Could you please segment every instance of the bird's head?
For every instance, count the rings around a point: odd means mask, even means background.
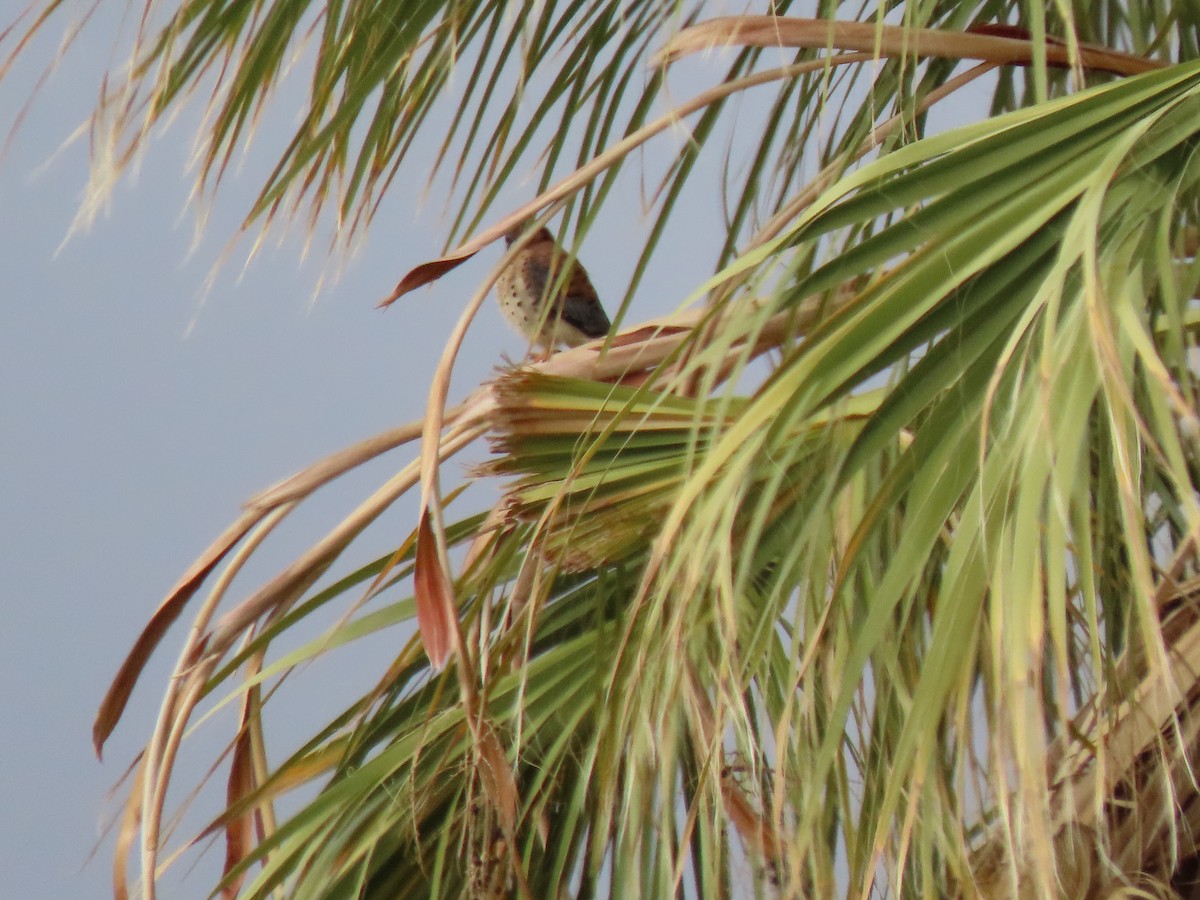
[[[532,220],[526,220],[511,228],[504,235],[507,246],[511,246],[515,242],[531,229],[533,222]],[[544,227],[540,227],[534,232],[528,243],[529,245],[545,241],[553,242],[553,237],[550,231]]]

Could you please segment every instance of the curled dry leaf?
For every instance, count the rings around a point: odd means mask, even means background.
[[[414,573],[414,593],[419,631],[433,668],[440,671],[445,665],[455,644],[454,633],[457,623],[457,612],[449,579],[442,562],[432,525],[430,512],[426,508],[421,515],[418,533]]]
[[[227,807],[234,808],[255,790],[251,736],[246,718],[248,711],[248,703],[243,709],[242,729],[234,744],[227,786]],[[228,877],[254,847],[254,811],[250,811],[225,823],[226,855],[222,873],[223,877]],[[235,899],[244,880],[244,872],[227,882],[222,890],[222,896]]]
[[[404,295],[424,285],[437,280],[475,255],[481,249],[499,239],[511,228],[526,221],[548,206],[554,198],[547,192],[507,216],[498,223],[439,259],[421,264],[409,271],[400,281],[389,296],[377,304],[377,308],[385,308]],[[582,187],[583,183],[575,184],[570,177],[558,186],[563,197]]]
[[[389,296],[377,304],[377,308],[385,308],[405,294],[419,287],[437,280],[472,257],[478,250],[465,253],[453,253],[439,259],[419,265],[408,272],[400,281]]]

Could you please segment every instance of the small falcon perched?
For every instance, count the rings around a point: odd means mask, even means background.
[[[583,267],[559,247],[548,228],[539,228],[497,278],[496,289],[500,307],[507,320],[534,345],[544,347],[548,356],[557,344],[575,347],[606,335],[610,328],[610,322]],[[504,236],[509,247],[528,231],[528,222],[509,230]]]

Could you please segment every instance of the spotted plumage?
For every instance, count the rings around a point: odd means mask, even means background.
[[[498,277],[496,288],[499,304],[507,320],[534,345],[545,348],[547,353],[559,345],[573,347],[604,336],[609,332],[610,323],[584,268],[559,247],[548,229],[539,228]],[[528,226],[522,225],[509,231],[504,237],[510,246],[526,232]]]

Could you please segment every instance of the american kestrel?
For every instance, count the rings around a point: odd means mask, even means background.
[[[583,267],[558,245],[547,228],[539,228],[497,278],[496,289],[500,307],[507,320],[533,344],[545,348],[547,356],[556,345],[577,346],[606,335],[610,328],[610,322]],[[505,233],[506,244],[510,246],[526,232],[529,223],[523,223]]]

